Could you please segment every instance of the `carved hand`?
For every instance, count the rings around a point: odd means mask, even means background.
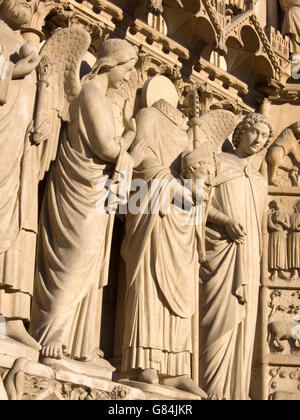
[[[134,118],[132,118],[132,112],[131,105],[129,100],[127,100],[125,104],[123,116],[124,118],[124,122],[126,131],[132,131],[136,132],[136,123]]]
[[[49,139],[51,135],[51,125],[49,121],[48,120],[44,120],[38,127],[35,127],[35,129],[33,133],[33,140],[36,145],[38,145],[43,142]]]
[[[275,225],[274,228],[271,230],[274,232],[279,232],[280,230],[280,228],[276,227]]]
[[[147,151],[147,146],[144,140],[141,140],[135,145],[130,154],[133,160],[133,164],[135,168],[139,166],[142,162],[144,159],[145,155]]]
[[[245,240],[246,232],[244,232],[244,229],[242,225],[230,219],[226,222],[225,227],[227,233],[231,239],[235,242],[240,244],[244,244]]]
[[[38,65],[40,61],[40,59],[39,55],[34,52],[32,52],[26,57],[21,59],[15,64],[13,72],[13,78],[16,79],[20,79],[30,74],[35,70]]]
[[[125,106],[124,111],[124,115],[125,133],[123,136],[123,143],[125,150],[128,150],[132,144],[132,143],[136,136],[137,127],[136,124],[136,120],[133,118],[131,118],[132,114],[130,104],[129,100],[128,102],[127,100]]]

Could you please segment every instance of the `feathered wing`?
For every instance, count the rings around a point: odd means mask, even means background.
[[[57,30],[46,43],[42,49],[41,54],[41,62],[39,68],[39,90],[35,120],[34,135],[33,140],[38,146],[38,152],[40,168],[39,173],[39,179],[43,179],[44,175],[49,169],[51,163],[56,157],[61,127],[62,121],[68,121],[70,104],[74,101],[79,94],[81,89],[80,74],[80,67],[85,55],[90,47],[91,41],[90,35],[86,30],[79,26],[74,26],[70,28],[66,28]]]
[[[217,154],[221,152],[223,145],[225,141],[233,132],[236,127],[238,122],[234,114],[230,111],[221,109],[222,110],[213,110],[208,112],[199,118],[197,136],[201,143],[202,144],[208,142],[211,146],[213,152]]]

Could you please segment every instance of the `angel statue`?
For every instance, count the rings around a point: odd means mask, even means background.
[[[54,359],[59,359],[76,369],[78,362],[89,362],[88,365],[103,366],[104,360],[100,360],[99,342],[101,309],[100,291],[107,283],[114,214],[100,211],[98,203],[107,192],[107,181],[112,179],[117,172],[127,172],[129,183],[133,167],[139,164],[143,157],[145,147],[143,143],[133,149],[131,154],[127,153],[136,134],[135,119],[129,119],[125,108],[126,129],[122,138],[117,138],[112,110],[106,96],[109,86],[118,89],[123,81],[128,80],[137,60],[136,50],[125,40],[111,39],[104,41],[101,45],[98,59],[91,72],[80,83],[78,62],[73,68],[74,58],[78,49],[89,49],[86,40],[87,33],[82,29],[75,27],[58,31],[53,36],[51,47],[58,49],[68,45],[68,53],[72,58],[62,55],[58,61],[52,53],[53,60],[50,65],[49,78],[49,96],[60,109],[66,121],[61,129],[61,137],[57,158],[51,168],[42,208],[37,256],[36,280],[30,331],[35,338],[42,346],[41,354],[45,364],[51,364]],[[62,71],[62,66],[68,66],[68,71]],[[44,153],[51,156],[51,149]]]
[[[273,134],[269,120],[261,114],[252,113],[246,116],[236,127],[233,136],[234,151],[230,153],[219,153],[216,158],[218,163],[217,174],[212,183],[214,190],[208,214],[208,221],[206,229],[206,261],[201,265],[200,276],[203,283],[200,290],[202,305],[200,317],[200,369],[201,385],[208,394],[210,399],[227,400],[249,400],[252,363],[258,306],[261,267],[262,243],[262,224],[267,198],[267,183],[256,167],[257,155],[264,154]]]

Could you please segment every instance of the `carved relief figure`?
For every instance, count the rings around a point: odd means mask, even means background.
[[[30,304],[33,288],[37,224],[37,174],[38,170],[36,148],[30,142],[27,134],[33,118],[33,113],[36,90],[36,74],[35,69],[39,62],[38,53],[31,44],[26,44],[20,33],[21,26],[30,22],[38,4],[37,0],[30,0],[25,2],[21,0],[2,0],[0,7],[0,146],[0,214],[1,218],[0,233],[0,314],[6,318],[6,333],[8,337],[20,343],[38,350],[39,346],[26,332],[23,321],[30,321]]]
[[[193,329],[196,336],[197,325],[193,322],[197,309],[197,288],[199,273],[198,245],[195,227],[187,223],[188,213],[176,214],[172,197],[183,198],[184,188],[179,181],[181,170],[181,158],[184,151],[189,148],[189,139],[184,126],[185,118],[177,108],[161,98],[152,106],[141,110],[137,116],[137,144],[144,139],[148,147],[144,160],[135,171],[135,178],[145,180],[149,189],[141,199],[141,209],[149,209],[149,211],[141,211],[135,215],[129,213],[126,217],[126,234],[122,248],[122,255],[125,261],[127,282],[122,372],[132,379],[145,383],[167,385],[205,397],[202,391],[191,378],[193,353],[197,351],[193,337]],[[162,201],[171,182],[174,188],[173,193],[169,195],[170,211],[166,214],[163,210]],[[159,201],[158,211],[150,212],[150,205]],[[186,191],[186,200],[192,205],[191,193]],[[160,91],[161,96],[167,93]]]
[[[300,279],[300,200],[295,202],[294,208],[295,212],[290,216],[290,232],[288,238],[288,259],[289,267],[292,271],[292,279]]]
[[[201,266],[201,278],[203,282],[200,292],[202,303],[200,328],[201,332],[200,344],[201,348],[200,371],[201,384],[211,399],[248,400],[249,394],[253,351],[257,317],[262,248],[262,224],[267,195],[267,182],[252,164],[252,160],[267,146],[273,133],[269,120],[261,114],[249,114],[237,127],[233,135],[234,153],[222,153],[217,156],[219,167],[218,173],[214,181],[215,191],[209,211],[206,237],[206,261]]]
[[[297,327],[299,332],[300,323],[298,324],[290,322],[275,321],[268,323],[268,340],[270,345],[280,352],[284,351],[284,346],[282,345],[282,341],[287,341],[295,345],[295,347],[300,349],[300,342],[299,335],[295,335],[296,329]]]
[[[269,238],[269,267],[272,274],[272,280],[275,281],[279,279],[279,276],[284,279],[287,278],[288,265],[287,250],[287,232],[290,226],[290,222],[288,213],[284,212],[282,208],[282,203],[280,199],[276,199],[270,203],[270,210],[268,216],[268,228],[270,233]]]
[[[292,54],[300,54],[300,0],[280,0],[281,7],[285,13],[283,25],[282,30],[282,35],[289,35],[291,40],[291,50]]]
[[[293,187],[294,186],[298,186],[299,172],[298,167],[293,165],[287,166],[284,162],[285,158],[288,156],[294,159],[295,163],[299,165],[300,163],[300,147],[299,143],[300,139],[300,122],[296,122],[284,130],[269,150],[267,158],[268,162],[270,165],[271,174],[270,175],[270,184],[276,186],[280,186],[280,178],[278,174],[278,169],[283,169],[289,172]]]
[[[136,50],[126,41],[118,39],[112,39],[103,42],[100,48],[99,58],[90,74],[85,78],[78,97],[74,101],[71,106],[70,122],[63,127],[62,136],[57,158],[51,169],[42,209],[38,250],[35,294],[32,315],[31,332],[41,345],[45,363],[51,363],[51,359],[72,359],[102,364],[99,358],[99,317],[101,313],[98,290],[107,285],[112,232],[114,215],[100,211],[97,204],[107,192],[107,180],[112,178],[118,171],[126,171],[130,179],[133,165],[138,164],[143,156],[143,143],[128,155],[127,150],[135,137],[136,127],[134,118],[126,122],[127,129],[122,139],[117,139],[111,107],[106,97],[108,87],[118,88],[123,81],[128,79],[137,61]]]

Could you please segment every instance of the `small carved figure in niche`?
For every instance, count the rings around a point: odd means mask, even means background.
[[[130,183],[133,166],[139,164],[145,153],[143,142],[131,151],[131,155],[127,152],[136,134],[136,122],[125,114],[126,129],[122,138],[117,138],[113,113],[106,94],[109,87],[117,89],[123,81],[128,80],[137,60],[136,50],[127,41],[118,39],[108,39],[101,44],[99,57],[91,72],[81,83],[75,68],[72,80],[77,78],[80,86],[78,95],[71,104],[71,121],[63,127],[61,140],[56,161],[51,168],[42,209],[38,249],[36,278],[31,327],[31,331],[42,346],[43,363],[53,364],[51,359],[62,359],[62,363],[77,369],[78,363],[73,361],[89,362],[93,365],[110,368],[100,358],[99,345],[101,302],[99,291],[107,284],[114,214],[99,210],[98,203],[107,191],[107,181],[121,171],[126,171]]]
[[[270,122],[266,117],[260,114],[248,114],[236,128],[233,137],[234,153],[221,153],[217,155],[219,167],[217,175],[213,182],[214,192],[208,214],[208,222],[206,230],[206,260],[201,266],[200,274],[203,284],[199,292],[203,302],[200,318],[201,339],[200,370],[201,385],[211,399],[248,400],[250,386],[260,283],[262,246],[262,230],[263,216],[267,198],[267,184],[264,178],[253,165],[256,155],[262,152],[268,145],[273,134]]]
[[[300,0],[280,0],[281,7],[285,13],[282,29],[282,34],[290,36],[291,52],[294,56],[300,53]]]
[[[296,164],[300,164],[300,122],[295,122],[283,131],[278,138],[273,144],[268,153],[267,158],[268,162],[270,165],[270,184],[276,186],[280,186],[280,179],[278,174],[278,170],[282,169],[289,172],[293,187],[294,186],[298,186],[299,172],[298,168],[293,163],[291,167],[284,163],[285,158],[288,156],[294,159]]]
[[[300,279],[300,200],[295,202],[294,208],[295,212],[290,216],[290,232],[288,236],[288,259],[289,267],[292,271],[292,279]]]
[[[20,32],[21,25],[30,23],[39,3],[39,0],[2,0],[0,4],[0,120],[0,265],[0,314],[6,319],[6,337],[36,350],[41,348],[26,331],[23,321],[30,321],[30,306],[33,289],[38,212],[37,207],[38,163],[36,147],[30,144],[28,133],[33,119],[34,104],[36,92],[36,74],[35,70],[39,63],[38,51],[30,43],[26,44]]]
[[[268,216],[268,228],[270,233],[269,238],[269,267],[272,274],[272,281],[276,281],[280,277],[286,280],[287,276],[288,266],[287,249],[287,232],[290,226],[290,222],[288,213],[284,212],[282,208],[282,203],[280,199],[276,199],[270,203],[270,210]]]

